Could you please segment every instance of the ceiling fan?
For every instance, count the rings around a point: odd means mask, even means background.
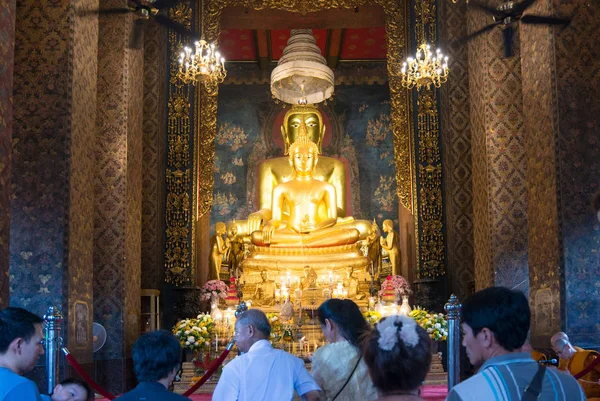
[[[83,11],[79,13],[80,16],[99,15],[120,15],[132,13],[139,17],[134,23],[130,38],[129,47],[133,49],[139,49],[142,45],[142,34],[145,27],[148,23],[151,20],[184,36],[195,40],[199,40],[199,35],[185,26],[172,20],[159,12],[171,8],[182,0],[158,0],[154,1],[140,0],[129,0],[129,6],[120,8],[100,9],[88,11]]]
[[[505,57],[510,57],[513,55],[512,46],[512,40],[514,32],[513,23],[519,21],[523,24],[550,25],[562,25],[567,26],[572,20],[547,16],[531,15],[522,15],[537,0],[524,0],[520,2],[510,1],[505,2],[495,8],[486,5],[477,0],[470,0],[468,6],[476,7],[488,14],[491,14],[494,22],[474,32],[460,40],[461,43],[465,43],[480,35],[489,31],[500,24],[504,26],[503,34],[504,42]]]

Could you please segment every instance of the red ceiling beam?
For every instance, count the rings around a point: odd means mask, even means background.
[[[257,51],[257,56],[260,70],[264,74],[270,71],[270,67],[271,59],[271,55],[269,51],[269,35],[268,30],[260,29],[255,31],[256,35]]]
[[[341,50],[343,33],[343,29],[333,29],[328,32],[327,55],[326,57],[328,65],[331,69],[336,69],[338,61]]]

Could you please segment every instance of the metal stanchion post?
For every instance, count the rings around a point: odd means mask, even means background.
[[[62,314],[55,306],[50,306],[43,318],[47,322],[45,328],[45,344],[46,364],[47,374],[48,394],[52,393],[59,377],[59,354],[62,340],[60,336],[61,329],[61,325],[63,318]]]
[[[449,390],[460,382],[460,317],[461,305],[458,301],[458,299],[453,293],[444,307],[448,317],[448,351],[447,365],[448,375],[448,390]]]

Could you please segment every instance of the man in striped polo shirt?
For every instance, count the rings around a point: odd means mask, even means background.
[[[536,385],[534,379],[540,365],[527,353],[521,353],[520,349],[526,340],[530,325],[530,311],[528,301],[523,293],[502,287],[491,287],[477,292],[464,302],[462,308],[462,327],[463,337],[462,344],[466,349],[469,360],[479,370],[474,376],[452,388],[445,401],[520,401],[529,385],[533,389],[538,386],[539,395],[537,399],[547,401],[585,401],[585,397],[577,381],[572,377],[552,367],[545,370],[544,374],[540,376],[541,385]]]

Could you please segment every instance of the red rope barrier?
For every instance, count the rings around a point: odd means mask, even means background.
[[[62,350],[67,360],[75,370],[96,392],[100,394],[107,399],[112,400],[116,398],[115,396],[102,387],[91,378],[83,369],[78,363],[68,350],[67,348],[63,347]]]
[[[193,394],[196,390],[208,380],[223,362],[227,356],[234,345],[234,341],[231,341],[226,348],[218,358],[214,360],[203,376],[191,387],[183,394],[184,397],[188,397]]]

